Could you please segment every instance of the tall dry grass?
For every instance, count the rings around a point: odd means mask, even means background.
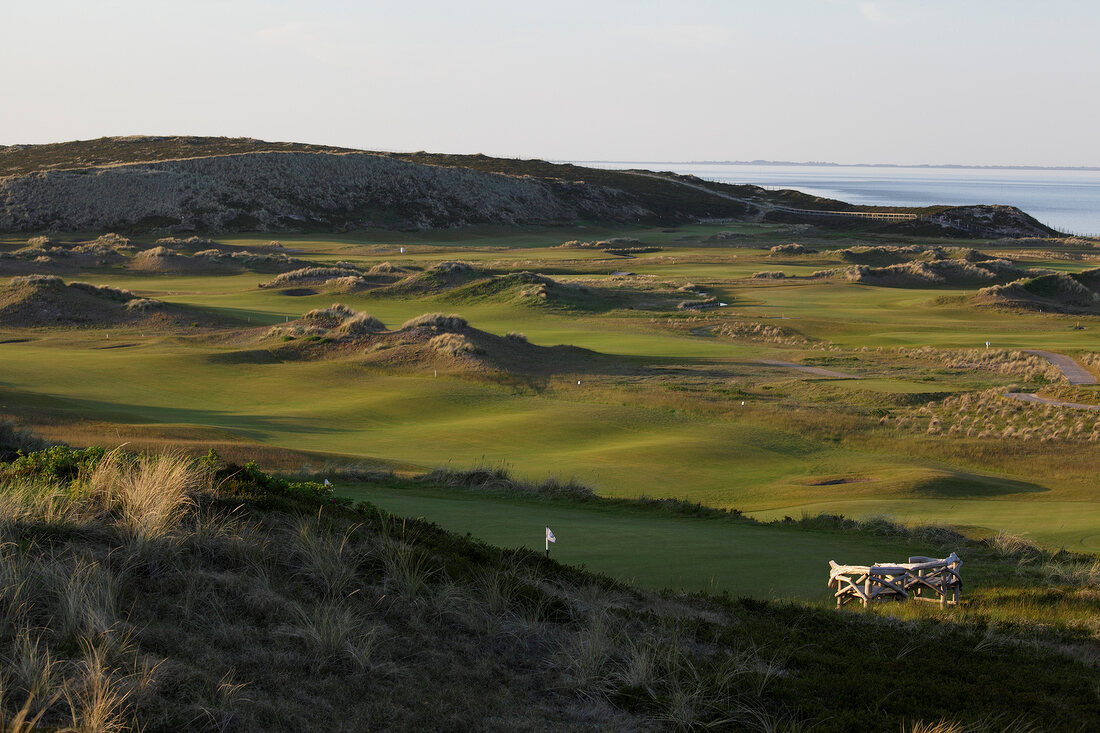
[[[102,650],[90,645],[85,645],[84,658],[79,662],[80,674],[79,683],[65,687],[65,696],[69,707],[75,730],[90,733],[119,733],[132,729],[126,713],[128,701],[135,691],[123,681],[118,679],[117,671],[109,666]]]
[[[993,389],[981,392],[950,396],[939,402],[934,401],[892,419],[885,416],[879,423],[912,432],[925,432],[929,435],[951,438],[972,438],[1047,443],[1087,442],[1094,443],[1100,440],[1100,417],[1095,412],[1069,407],[1024,402],[1006,397],[1001,390]]]
[[[89,478],[89,490],[115,514],[118,521],[136,541],[144,542],[162,537],[181,520],[185,512],[195,504],[190,494],[204,488],[209,488],[209,477],[194,461],[178,453],[132,457],[117,449],[104,455]]]
[[[297,609],[297,623],[290,627],[289,634],[302,639],[309,646],[314,672],[329,669],[349,668],[361,671],[371,669],[376,661],[373,657],[378,631],[363,615],[345,603],[331,600],[309,609],[301,607]]]
[[[918,721],[902,726],[902,733],[1034,733],[1039,730],[1034,724],[1019,718],[1013,719],[996,718],[975,724],[964,724],[959,722],[947,720],[941,720],[933,722]]]
[[[427,313],[408,320],[401,325],[400,330],[419,328],[448,332],[460,331],[468,327],[467,320],[456,314],[447,315],[442,313]]]

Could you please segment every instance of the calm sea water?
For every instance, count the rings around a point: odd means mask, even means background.
[[[928,205],[1004,204],[1016,206],[1055,229],[1078,234],[1100,234],[1100,171],[983,169],[777,165],[631,162],[577,162],[582,165],[610,168],[643,168],[657,171],[666,170],[724,183],[747,183],[772,188],[791,188],[856,204],[921,206]]]

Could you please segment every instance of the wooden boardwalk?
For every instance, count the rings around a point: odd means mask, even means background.
[[[814,210],[790,208],[791,207],[774,206],[771,210],[787,213],[808,216],[843,218],[856,218],[889,221],[910,221],[920,219],[919,215],[910,213],[882,212]]]

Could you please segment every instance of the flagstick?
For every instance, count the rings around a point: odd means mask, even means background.
[[[548,560],[550,552],[549,547],[550,542],[549,541],[549,536],[550,535],[546,534],[545,539],[545,549],[546,557]]]

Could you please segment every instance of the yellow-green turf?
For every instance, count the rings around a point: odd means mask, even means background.
[[[668,232],[652,229],[492,228],[400,235],[376,232],[359,235],[279,237],[295,256],[315,261],[427,265],[447,259],[469,260],[498,271],[529,269],[564,276],[604,277],[616,269],[650,275],[678,286],[691,282],[731,304],[706,316],[775,324],[841,348],[847,360],[821,365],[842,372],[855,368],[866,380],[818,380],[810,375],[758,364],[757,360],[833,359],[833,353],[808,347],[693,335],[666,323],[691,314],[620,310],[604,314],[562,311],[487,300],[456,305],[443,298],[383,297],[369,294],[293,296],[256,286],[273,275],[152,275],[102,269],[71,276],[206,310],[248,326],[272,325],[337,301],[373,314],[391,327],[427,311],[461,312],[475,327],[499,334],[517,330],[539,345],[570,344],[613,356],[627,368],[650,369],[649,375],[561,375],[537,385],[439,375],[414,365],[370,370],[350,361],[243,361],[232,354],[241,346],[209,340],[200,330],[169,333],[138,329],[0,330],[0,349],[0,412],[24,418],[40,413],[59,436],[85,419],[153,432],[187,428],[228,439],[425,469],[448,463],[461,468],[481,461],[508,463],[519,475],[577,477],[610,496],[672,496],[772,517],[827,510],[859,515],[886,513],[913,520],[943,520],[986,532],[1010,528],[1052,545],[1095,549],[1100,528],[1096,446],[1082,442],[1074,462],[1055,453],[953,454],[948,437],[847,435],[841,415],[851,405],[1006,385],[1011,376],[916,372],[875,352],[901,346],[1042,348],[1074,354],[1098,350],[1100,319],[978,309],[966,300],[975,289],[888,289],[833,281],[751,279],[752,272],[775,270],[803,274],[844,263],[826,251],[804,258],[772,256],[767,247],[794,239],[784,228],[700,224]],[[564,240],[609,237],[636,236],[663,249],[624,259],[599,251],[555,247]],[[756,236],[751,247],[719,245],[703,241],[721,228]],[[249,235],[220,241],[254,248],[271,238]],[[833,234],[814,246],[843,247],[853,242]],[[674,391],[698,375],[698,394]]]
[[[501,548],[523,547],[542,552],[545,546],[544,527],[550,526],[558,541],[551,545],[551,557],[645,587],[718,592],[741,596],[829,601],[832,592],[827,586],[829,559],[851,564],[887,559],[905,560],[910,556],[932,551],[919,544],[852,533],[804,530],[717,519],[683,518],[633,509],[608,509],[431,489],[404,489],[352,484],[338,487],[338,493],[372,503],[399,516],[422,517],[457,533],[469,533]]]

